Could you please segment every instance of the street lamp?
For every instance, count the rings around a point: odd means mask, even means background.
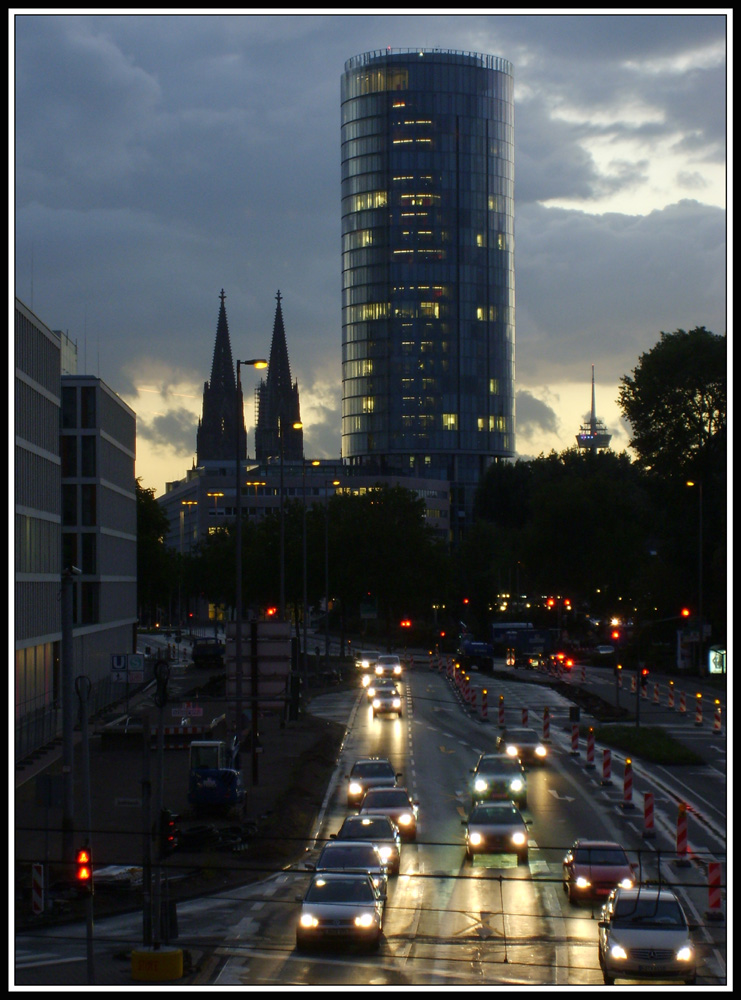
[[[688,487],[698,487],[698,507],[698,674],[702,674],[703,625],[703,495],[702,482],[686,481]]]
[[[329,653],[329,577],[328,536],[329,514],[329,497],[326,497],[325,502],[325,669],[328,669]],[[340,485],[340,480],[333,480],[330,484],[334,487]],[[325,480],[325,491],[330,482],[329,480]]]
[[[182,578],[182,569],[184,538],[184,529],[185,507],[197,506],[197,500],[182,500],[180,514],[180,561],[178,585],[178,627],[182,628],[181,590]]]
[[[236,525],[235,538],[236,546],[235,615],[235,645],[236,685],[235,690],[236,734],[241,745],[242,701],[242,578],[241,469],[242,457],[240,453],[240,445],[242,441],[240,430],[244,422],[240,372],[240,366],[244,365],[262,369],[267,367],[267,361],[263,359],[251,359],[244,361],[236,360],[236,377],[237,381],[235,399],[236,418],[235,425],[235,480],[236,494],[235,503]],[[251,704],[253,716],[257,709],[257,705]],[[255,748],[253,744],[252,750],[254,763]]]
[[[284,506],[284,429],[280,412],[278,418],[279,451],[280,459],[280,593],[279,610],[281,622],[285,620],[285,529]],[[304,426],[300,421],[292,422],[292,428],[298,430]]]
[[[303,653],[302,664],[304,676],[308,677],[307,647],[307,618],[308,612],[307,589],[307,529],[306,514],[307,510],[306,495],[306,460],[304,459],[302,463],[302,484],[303,506]],[[310,464],[315,467],[320,465],[320,460],[312,460]]]

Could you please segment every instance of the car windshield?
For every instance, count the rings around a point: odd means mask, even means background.
[[[395,665],[400,662],[398,656],[394,655],[383,655],[378,658],[378,662],[384,664],[391,665]]]
[[[686,926],[682,912],[676,900],[639,899],[621,899],[617,902],[612,919],[613,926],[622,927],[628,927],[637,925],[653,927],[669,927],[682,928]]]
[[[524,730],[509,730],[505,735],[507,742],[528,744],[540,742],[537,736],[534,732]]]
[[[401,790],[372,790],[367,793],[364,800],[364,806],[376,808],[395,807],[409,807],[409,802],[407,794]]]
[[[337,836],[356,839],[383,838],[388,838],[392,836],[389,820],[385,817],[375,817],[371,818],[359,817],[355,817],[345,820]]]
[[[377,867],[380,863],[378,855],[372,846],[366,845],[346,845],[335,844],[326,846],[320,856],[317,867],[321,868],[336,867],[353,867],[364,868],[368,866]]]
[[[480,805],[473,809],[469,817],[469,823],[499,823],[518,822],[520,818],[516,809],[512,806]]]
[[[482,761],[476,772],[483,775],[504,775],[509,776],[522,773],[522,768],[518,762],[505,759]]]
[[[587,848],[582,847],[576,849],[573,853],[575,862],[580,864],[614,866],[628,866],[628,861],[625,852],[620,849],[595,847]]]
[[[390,764],[382,762],[357,763],[353,768],[351,773],[353,777],[386,777],[395,778],[395,774]]]
[[[358,879],[352,880],[332,880],[316,879],[309,888],[305,900],[312,903],[349,903],[353,902],[372,903],[374,898],[372,888],[367,881]]]

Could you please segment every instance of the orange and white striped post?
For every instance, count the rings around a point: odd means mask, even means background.
[[[579,724],[575,722],[572,725],[571,748],[571,756],[579,756]]]
[[[505,723],[504,712],[504,695],[500,694],[499,698],[498,711],[498,724],[500,728],[504,727]]]
[[[470,676],[466,673],[464,681],[463,696],[466,704],[470,704],[471,691],[470,680]]]
[[[703,723],[702,696],[702,694],[698,692],[696,695],[696,705],[695,720],[694,724],[697,726],[701,726]]]
[[[686,696],[684,691],[679,691],[679,713],[683,715],[686,714]]]
[[[657,681],[654,685],[654,691],[652,700],[654,704],[660,704],[660,689],[659,684]]]
[[[603,751],[603,759],[602,776],[601,785],[612,785],[611,772],[611,750],[605,748]]]
[[[482,689],[481,712],[482,719],[487,720],[488,718],[488,692],[486,688]]]
[[[721,704],[719,699],[715,699],[713,731],[713,735],[720,735],[722,731]]]
[[[636,676],[634,672],[632,675],[631,673],[631,686],[630,690],[632,694],[636,692]]]
[[[624,781],[623,800],[621,804],[623,809],[633,808],[632,795],[633,781],[632,760],[626,757],[624,772]]]
[[[477,710],[477,689],[474,687],[471,688],[470,706],[474,714]]]
[[[691,862],[688,857],[687,836],[687,806],[685,802],[679,802],[678,807],[677,830],[676,845],[677,843],[677,858],[676,865],[684,867],[689,867]]]
[[[718,862],[709,862],[708,867],[708,908],[705,913],[706,918],[713,920],[719,920],[723,919],[723,915],[721,907],[722,892],[721,879],[721,864]]]
[[[549,707],[545,705],[543,713],[543,742],[550,742],[550,714]]]
[[[593,727],[589,727],[587,735],[587,745],[585,769],[595,769],[594,756],[595,751],[594,732]]]
[[[522,725],[527,727],[528,721],[528,708],[523,706],[522,711]]]
[[[656,832],[654,822],[654,796],[653,792],[645,792],[643,797],[644,799],[644,822],[643,837],[649,839],[656,837]]]
[[[674,683],[671,679],[669,682],[667,709],[673,710],[675,706],[675,698]]]
[[[34,863],[32,866],[32,911],[35,915],[39,915],[43,913],[45,908],[44,891],[44,865],[40,863]]]

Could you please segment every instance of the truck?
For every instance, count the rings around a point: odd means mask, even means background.
[[[517,667],[536,667],[538,662],[546,659],[555,648],[558,630],[552,629],[536,629],[530,622],[498,622],[491,625],[491,644],[495,655],[504,658],[507,665]]]
[[[196,809],[220,808],[225,810],[243,803],[246,794],[238,761],[239,751],[239,741],[236,735],[229,746],[222,741],[193,741],[190,746],[188,802]]]
[[[482,672],[493,673],[493,665],[494,651],[491,644],[474,640],[468,634],[459,636],[457,657],[463,670],[477,668]]]

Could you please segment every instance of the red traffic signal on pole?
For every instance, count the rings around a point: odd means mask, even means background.
[[[93,881],[92,880],[93,876],[91,852],[87,847],[78,850],[76,858],[76,881],[79,888],[88,892],[92,892]]]
[[[691,614],[691,610],[687,607],[683,607],[681,610],[681,617],[685,618],[689,618]]]

